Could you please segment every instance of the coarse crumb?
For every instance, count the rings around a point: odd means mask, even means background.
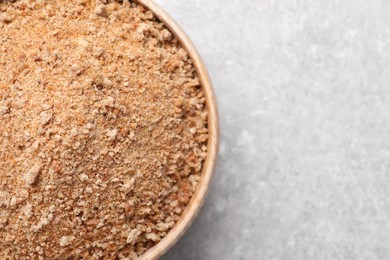
[[[164,238],[179,219],[197,187],[207,152],[208,133],[205,97],[191,60],[172,33],[147,10],[131,1],[97,0],[26,0],[0,1],[0,259],[135,259]]]
[[[29,169],[28,170],[24,177],[25,181],[27,185],[33,185],[36,180],[41,170],[42,166],[42,165],[38,163],[39,164],[35,164]]]

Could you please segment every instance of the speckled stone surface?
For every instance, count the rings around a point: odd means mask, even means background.
[[[263,0],[185,0],[157,0],[185,29],[197,46],[204,59],[213,80],[219,103],[221,122],[221,151],[215,179],[209,198],[199,217],[186,235],[163,259],[168,260],[232,260],[261,259],[310,260],[335,259],[358,260],[390,260],[390,2],[385,0],[291,0],[285,1]]]

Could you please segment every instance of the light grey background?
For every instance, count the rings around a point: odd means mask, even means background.
[[[193,40],[203,57],[212,77],[219,102],[222,135],[220,157],[212,191],[200,216],[186,235],[163,259],[168,260],[209,260],[252,259],[319,260],[323,259],[378,260],[390,260],[390,15],[390,1],[384,0],[192,0],[157,0],[183,27]]]

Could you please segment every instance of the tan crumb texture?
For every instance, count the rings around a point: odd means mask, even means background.
[[[130,1],[86,0],[31,0],[9,1],[0,0],[0,259],[134,259],[159,242],[175,224],[190,200],[198,184],[207,151],[208,134],[205,98],[191,60],[186,52],[167,28],[156,19],[150,11]]]

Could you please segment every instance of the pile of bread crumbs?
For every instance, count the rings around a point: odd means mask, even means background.
[[[141,6],[128,1],[86,0],[26,0],[14,1],[0,0],[0,259],[134,259],[159,242],[177,222],[196,189],[207,152],[208,131],[205,98],[191,60],[186,52],[171,33],[152,13]]]

